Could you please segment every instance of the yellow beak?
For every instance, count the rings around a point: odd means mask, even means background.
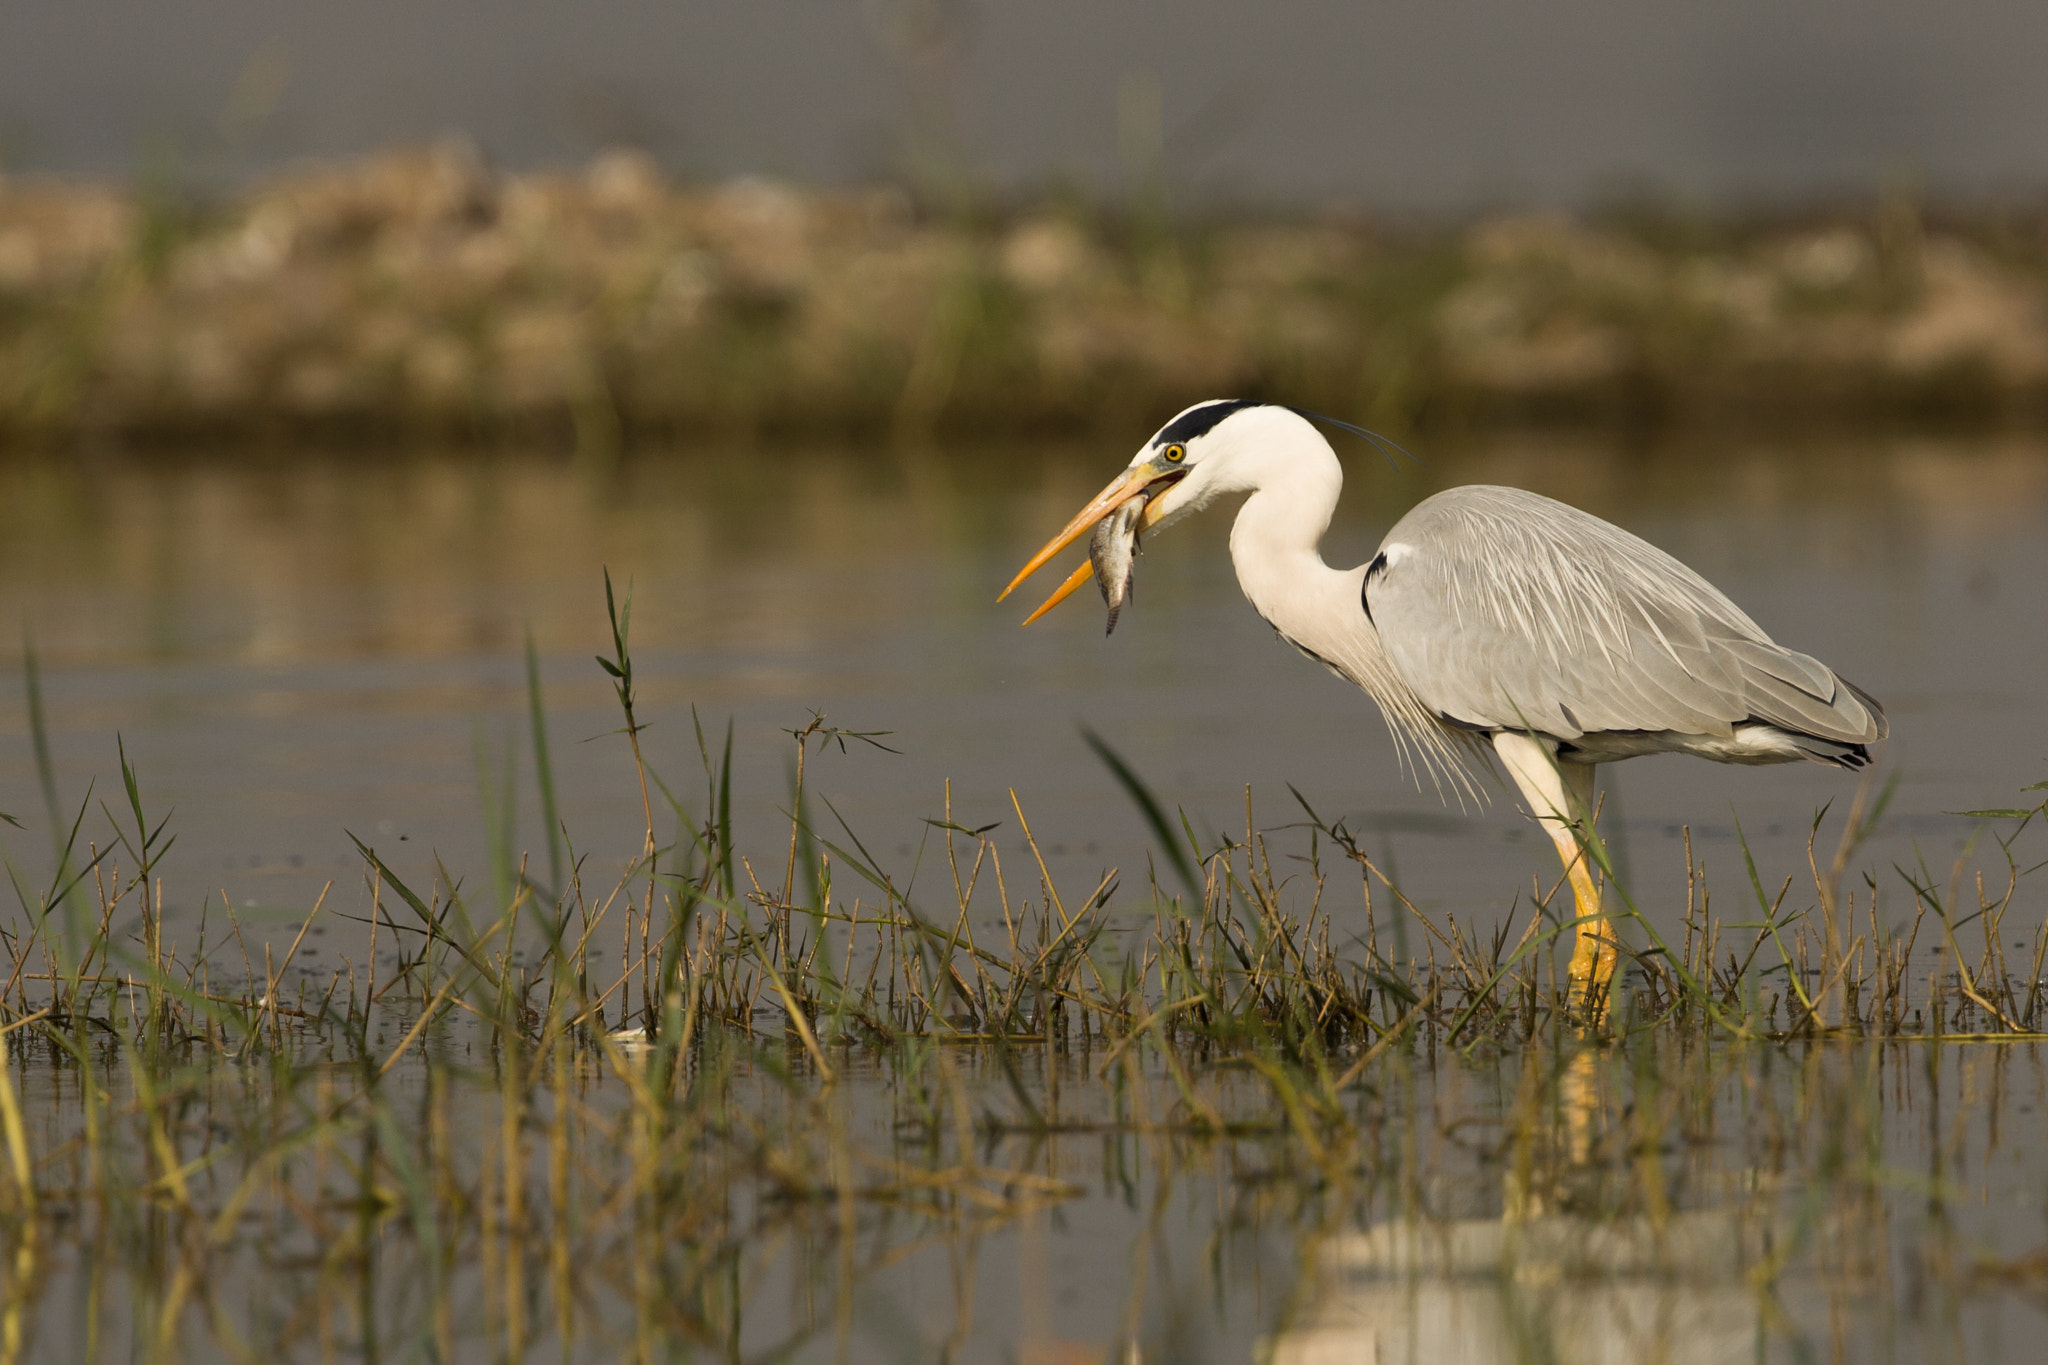
[[[1096,496],[1051,540],[1025,565],[998,597],[999,602],[1059,552],[1085,535],[1100,521],[1132,498],[1143,492],[1161,478],[1161,471],[1149,463],[1128,470]],[[1091,576],[1092,565],[1085,561],[1074,570],[1049,599],[1022,623],[1028,626],[1068,598]],[[1153,504],[1139,521],[1141,531],[1157,521]]]
[[[1074,593],[1093,576],[1093,565],[1091,560],[1084,560],[1049,598],[1030,614],[1021,624],[1027,626],[1044,616]]]

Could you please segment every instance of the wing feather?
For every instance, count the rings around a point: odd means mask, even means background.
[[[1387,566],[1366,585],[1370,610],[1398,676],[1438,715],[1471,726],[1533,729],[1567,739],[1599,731],[1639,731],[1724,736],[1751,720],[1843,743],[1870,743],[1885,733],[1881,712],[1819,661],[1778,645],[1725,595],[1667,553],[1588,513],[1523,490],[1473,485],[1440,493],[1413,508],[1386,537]]]

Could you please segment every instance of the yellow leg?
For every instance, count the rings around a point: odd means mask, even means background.
[[[1594,838],[1593,823],[1595,782],[1593,766],[1558,761],[1553,745],[1526,735],[1503,732],[1494,736],[1495,749],[1535,815],[1555,844],[1574,891],[1578,913],[1576,940],[1569,970],[1575,999],[1603,1005],[1617,962],[1617,939],[1611,922],[1601,918],[1601,891],[1579,837]]]
[[[1575,992],[1583,997],[1597,989],[1603,991],[1612,979],[1617,960],[1617,942],[1612,923],[1602,917],[1600,889],[1576,836],[1570,829],[1551,826],[1551,834],[1574,891],[1579,919],[1569,973]]]

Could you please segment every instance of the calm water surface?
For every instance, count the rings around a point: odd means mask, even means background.
[[[790,729],[822,710],[833,724],[887,733],[894,754],[858,745],[820,761],[812,782],[873,849],[908,872],[927,818],[944,813],[1015,836],[1014,791],[1064,882],[1142,867],[1144,829],[1079,733],[1093,726],[1202,829],[1243,828],[1248,785],[1261,824],[1292,818],[1291,783],[1323,813],[1363,827],[1417,903],[1486,921],[1555,864],[1509,799],[1463,813],[1405,778],[1369,702],[1274,640],[1234,586],[1221,509],[1147,547],[1133,605],[1110,639],[1090,593],[1026,632],[1015,625],[1034,600],[993,603],[1016,566],[1128,457],[1113,441],[893,452],[839,449],[647,452],[601,469],[555,457],[285,455],[262,459],[16,461],[0,468],[0,665],[16,676],[30,636],[41,659],[59,802],[70,819],[96,775],[106,796],[122,735],[152,809],[174,808],[179,846],[164,870],[173,919],[222,891],[257,910],[302,911],[330,878],[348,891],[362,876],[345,831],[359,833],[426,880],[436,851],[452,871],[482,870],[480,775],[512,759],[528,784],[522,639],[529,630],[540,655],[564,817],[578,846],[608,866],[638,850],[641,802],[596,653],[606,646],[601,571],[633,589],[632,628],[652,762],[680,793],[702,791],[692,706],[715,747],[732,723],[742,843],[772,842],[790,791]],[[1422,466],[1397,471],[1347,448],[1351,485],[1326,550],[1333,563],[1361,563],[1400,511],[1439,486],[1508,482],[1565,498],[1651,538],[1716,581],[1780,640],[1821,657],[1886,703],[1895,733],[1882,762],[1901,784],[1871,866],[1923,856],[1943,872],[1972,826],[1943,812],[2002,805],[2048,771],[2048,445],[2023,439],[1863,439],[1799,445],[1737,440],[1644,450],[1588,439],[1507,437],[1431,444]],[[1813,814],[1853,794],[1854,777],[1808,765],[1743,770],[1666,756],[1608,767],[1607,824],[1640,899],[1658,914],[1682,886],[1682,827],[1710,868],[1739,880],[1738,821],[1770,880],[1799,871]],[[0,689],[0,807],[31,827],[6,834],[18,859],[42,853],[45,825],[19,680]],[[543,847],[529,785],[519,842]]]
[[[1288,786],[1362,830],[1418,904],[1488,925],[1555,864],[1509,801],[1462,813],[1404,779],[1369,703],[1277,643],[1234,588],[1220,515],[1152,544],[1115,637],[1089,599],[1025,633],[999,585],[1127,456],[1111,443],[892,452],[836,449],[645,452],[603,467],[540,455],[17,461],[0,468],[0,619],[14,676],[35,640],[62,816],[117,793],[116,733],[180,839],[164,870],[169,939],[191,933],[198,903],[224,894],[275,937],[332,881],[337,905],[362,904],[352,829],[411,877],[485,875],[481,777],[515,765],[525,846],[543,848],[525,741],[524,638],[538,650],[566,823],[597,870],[638,851],[641,802],[596,654],[606,646],[601,569],[628,583],[650,757],[701,810],[694,705],[714,748],[732,722],[740,844],[776,856],[789,787],[789,729],[812,715],[887,738],[818,760],[812,784],[895,872],[910,876],[930,816],[1000,828],[1006,859],[1025,867],[1011,792],[1075,893],[1119,865],[1136,895],[1148,836],[1079,734],[1096,728],[1200,828],[1225,829],[1292,818]],[[1090,1361],[1931,1360],[2026,1361],[2044,1331],[2044,1059],[2032,1043],[1700,1049],[1662,1056],[1420,1053],[1357,1096],[1356,1149],[1330,1169],[1305,1167],[1258,1085],[1242,1086],[1246,1131],[1215,1141],[1130,1126],[1132,1105],[1175,1103],[1161,1073],[1117,1090],[1084,1055],[1063,1079],[1027,1056],[1023,1083],[1060,1104],[1050,1133],[987,1137],[979,1161],[1032,1170],[1064,1191],[1035,1210],[947,1219],[783,1205],[742,1181],[730,1190],[731,1225],[761,1229],[736,1256],[726,1359]],[[1943,876],[1974,824],[1945,812],[2008,803],[2046,773],[2048,445],[2017,439],[1702,443],[1652,450],[1557,438],[1506,437],[1434,447],[1421,467],[1391,471],[1359,451],[1329,557],[1358,563],[1413,500],[1454,482],[1512,482],[1571,500],[1652,538],[1723,586],[1778,638],[1822,657],[1888,704],[1898,793],[1882,834],[1862,856],[1897,915],[1910,906],[1888,864],[1923,858]],[[295,1177],[312,1213],[255,1222],[214,1263],[246,1268],[209,1291],[244,1335],[324,1358],[383,1358],[453,1340],[457,1359],[647,1356],[645,1325],[696,1250],[654,1228],[562,1258],[459,1240],[444,1273],[394,1225],[344,1265],[328,1248],[318,1166]],[[1649,912],[1674,917],[1683,892],[1682,828],[1726,896],[1743,888],[1738,817],[1768,884],[1803,871],[1810,820],[1854,780],[1819,768],[1738,769],[1660,758],[1610,768],[1609,828]],[[32,1341],[54,1351],[146,1354],[168,1251],[134,1228],[47,1247]],[[854,1071],[839,1120],[871,1152],[919,1142],[933,1058]],[[27,827],[3,832],[17,866],[44,867],[48,832],[22,686],[0,691],[0,806]],[[566,1346],[536,1299],[532,1345],[508,1351],[496,1278],[521,1255],[563,1304]],[[77,1123],[61,1067],[21,1078],[38,1150],[62,1152]],[[965,1054],[953,1085],[968,1113],[1007,1113],[1012,1084]],[[446,1101],[464,1132],[498,1124],[488,1088]],[[353,950],[346,925],[305,955],[322,972]],[[233,1357],[218,1335],[186,1334],[192,1355]],[[1229,1106],[1227,1071],[1203,1080]]]

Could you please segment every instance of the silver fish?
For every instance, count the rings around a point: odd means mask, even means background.
[[[1113,632],[1122,606],[1133,590],[1136,558],[1140,550],[1138,524],[1149,498],[1148,494],[1141,493],[1124,503],[1097,525],[1090,543],[1090,556],[1097,582],[1108,610],[1105,635]]]

